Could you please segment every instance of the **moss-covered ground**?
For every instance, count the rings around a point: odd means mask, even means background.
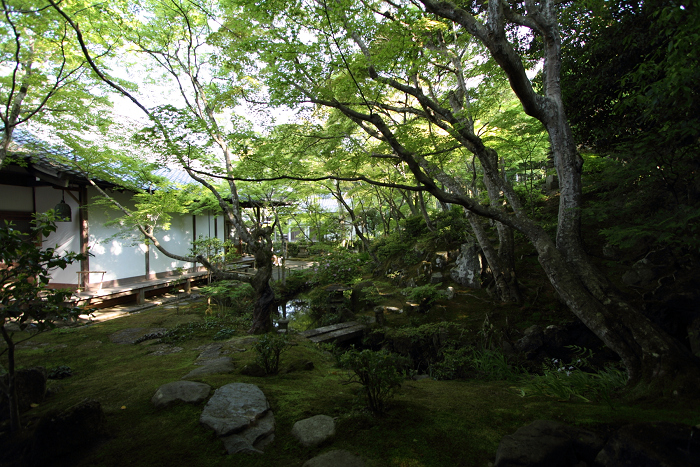
[[[239,370],[256,358],[250,340],[242,340],[244,329],[230,340],[222,342],[238,369],[232,373],[206,376],[198,379],[216,388],[235,381],[257,384],[267,396],[276,417],[276,439],[262,456],[226,455],[222,443],[197,421],[203,406],[182,405],[157,411],[149,401],[160,385],[179,379],[194,368],[193,363],[199,354],[198,347],[212,342],[211,338],[195,333],[188,339],[172,344],[183,348],[181,352],[164,355],[150,355],[157,342],[152,340],[136,344],[117,344],[110,341],[110,335],[127,328],[173,327],[178,324],[205,320],[202,304],[193,304],[177,309],[160,307],[108,321],[79,327],[57,329],[37,336],[20,346],[16,360],[21,367],[42,366],[49,368],[68,365],[74,373],[70,378],[48,381],[52,396],[22,416],[29,428],[47,411],[69,407],[85,398],[97,399],[104,409],[111,437],[101,445],[86,452],[81,452],[59,465],[84,466],[300,466],[307,460],[329,449],[345,449],[361,455],[373,466],[483,466],[492,463],[500,438],[537,419],[552,419],[575,425],[593,428],[603,424],[618,425],[636,421],[671,421],[699,424],[698,402],[666,400],[628,403],[618,400],[613,411],[607,404],[572,400],[564,402],[542,397],[521,397],[518,386],[508,382],[407,380],[397,393],[385,417],[375,418],[366,412],[358,395],[359,386],[344,384],[347,374],[335,366],[335,360],[326,350],[298,336],[294,338],[295,345],[282,356],[282,372],[276,376],[254,377],[241,375]],[[318,414],[326,414],[337,418],[337,435],[333,441],[317,448],[302,448],[289,433],[295,421]],[[285,372],[284,367],[297,360],[312,360],[314,370]]]

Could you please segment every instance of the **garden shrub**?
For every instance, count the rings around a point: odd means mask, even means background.
[[[200,291],[207,298],[208,304],[207,313],[214,313],[220,317],[227,313],[234,313],[239,314],[252,311],[254,292],[252,286],[248,283],[232,280],[214,282],[207,286],[201,287]]]
[[[609,365],[599,371],[590,370],[590,360],[592,356],[592,350],[573,346],[567,346],[577,354],[571,362],[567,363],[558,359],[553,359],[543,362],[542,375],[534,375],[529,385],[521,388],[522,395],[538,395],[552,397],[561,400],[569,400],[573,397],[586,401],[594,400],[603,401],[612,407],[612,398],[615,392],[624,386],[627,381],[626,373],[613,365]]]
[[[278,300],[284,300],[308,289],[312,286],[315,275],[314,271],[310,269],[305,270],[287,270],[284,284],[279,280],[275,280],[271,281],[271,285]]]
[[[314,284],[319,285],[325,285],[334,283],[349,284],[362,277],[364,263],[362,257],[345,249],[335,249],[330,253],[321,257],[315,270]]]
[[[523,372],[522,368],[512,364],[504,353],[499,349],[479,349],[472,346],[445,349],[442,354],[443,359],[432,367],[432,376],[438,379],[461,379],[470,377],[488,381],[516,381],[522,378]]]
[[[279,370],[280,355],[290,347],[289,336],[285,333],[280,333],[272,332],[260,336],[257,343],[252,347],[257,354],[256,360],[259,365],[263,368],[266,374],[271,375],[277,374]]]
[[[414,287],[409,287],[402,289],[401,293],[405,295],[409,301],[418,303],[423,310],[427,310],[436,300],[440,298],[440,292],[438,288],[441,284],[426,284],[426,285]]]
[[[443,360],[443,350],[462,345],[464,328],[454,323],[446,322],[424,324],[419,326],[406,326],[387,330],[384,336],[385,342],[393,351],[410,359],[413,368],[419,372],[429,373],[434,364]]]
[[[398,355],[382,350],[377,352],[367,349],[359,351],[353,349],[343,354],[339,358],[341,367],[351,372],[349,382],[361,383],[370,411],[378,417],[386,412],[388,400],[393,397],[395,390],[401,386],[404,377],[401,371],[406,365],[405,359]]]
[[[249,328],[252,320],[252,313],[246,313],[237,316],[227,315],[223,317],[207,317],[202,321],[193,321],[180,324],[169,330],[165,334],[159,341],[163,343],[171,343],[180,342],[195,338],[209,338],[213,339],[218,335],[218,339],[222,339],[230,337],[234,334],[234,330],[241,332]],[[221,337],[226,333],[227,337]]]
[[[293,257],[297,257],[299,253],[300,245],[296,242],[288,242],[287,245],[287,252],[288,256]]]

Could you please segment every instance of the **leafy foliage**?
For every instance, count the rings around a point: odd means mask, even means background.
[[[401,292],[411,301],[419,303],[421,307],[428,308],[438,299],[440,298],[440,292],[438,288],[441,284],[428,284],[420,286],[404,288]]]
[[[376,352],[368,349],[358,351],[353,349],[341,355],[339,359],[340,366],[352,372],[348,382],[354,382],[362,384],[368,405],[372,413],[378,416],[384,414],[387,408],[387,404],[397,388],[401,386],[404,377],[400,370],[406,366],[406,362],[404,358],[384,350]]]
[[[208,304],[207,313],[214,313],[218,316],[223,316],[229,313],[235,313],[239,314],[248,312],[252,310],[254,294],[253,289],[250,284],[232,280],[227,281],[219,281],[200,288],[201,293],[208,298]],[[212,302],[214,302],[215,307],[212,307]]]
[[[166,333],[160,340],[160,342],[171,344],[177,342],[181,342],[196,338],[214,339],[218,340],[230,337],[234,334],[234,330],[239,333],[246,329],[250,326],[251,316],[249,312],[235,317],[228,315],[221,317],[208,317],[201,321],[192,321],[180,324],[169,330]]]
[[[362,276],[364,266],[367,261],[360,256],[347,250],[342,248],[332,250],[329,254],[320,257],[318,261],[318,265],[315,269],[315,273],[314,282],[318,285],[325,285],[334,283],[349,284],[358,279]]]
[[[509,381],[516,381],[522,378],[523,370],[510,362],[508,357],[499,349],[478,348],[471,346],[445,349],[442,355],[443,359],[434,365],[432,375],[437,379],[458,379],[470,377],[488,381],[504,380]]]
[[[253,347],[254,350],[257,354],[256,361],[264,370],[266,374],[271,375],[277,374],[279,370],[280,358],[281,354],[290,347],[289,337],[287,333],[280,333],[272,332],[260,336]]]
[[[54,328],[56,321],[75,319],[81,311],[67,302],[73,291],[64,289],[52,289],[48,287],[51,271],[57,268],[64,269],[74,261],[83,259],[85,256],[71,252],[61,254],[54,248],[42,248],[40,244],[42,238],[57,230],[51,214],[47,217],[36,217],[28,237],[18,230],[13,229],[11,224],[7,222],[0,228],[0,304],[0,331],[7,346],[0,353],[8,355],[8,364],[9,384],[2,388],[8,395],[12,431],[19,431],[20,426],[15,384],[15,349],[14,334],[9,325],[15,325],[22,331],[31,329],[37,333]]]
[[[569,364],[555,358],[543,363],[542,375],[534,375],[528,386],[521,389],[523,394],[540,395],[555,398],[559,400],[569,400],[573,397],[578,398],[587,402],[592,399],[606,401],[612,408],[612,397],[615,391],[621,388],[626,384],[627,376],[625,372],[610,364],[600,371],[587,370],[590,366],[591,350],[573,346],[569,346],[578,354]]]

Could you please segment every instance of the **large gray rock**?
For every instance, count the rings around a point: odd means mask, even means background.
[[[634,266],[622,275],[622,282],[628,286],[643,286],[649,284],[656,276],[650,261],[645,258],[632,265]]]
[[[503,436],[497,451],[494,467],[574,467],[582,462],[591,465],[604,444],[601,438],[592,432],[553,421],[539,420],[518,429],[514,434]]]
[[[151,400],[152,404],[158,408],[164,408],[179,403],[187,403],[198,404],[204,401],[208,396],[211,388],[208,384],[188,381],[175,381],[161,386],[157,389]]]
[[[700,466],[700,429],[692,426],[662,422],[657,423],[642,423],[625,426],[621,428],[612,435],[605,446],[599,453],[595,459],[596,465],[603,467],[629,466],[648,466],[663,467],[686,466]]]
[[[345,450],[333,450],[315,457],[305,462],[302,467],[365,467],[366,465],[363,459]]]
[[[540,348],[544,343],[544,332],[541,326],[537,325],[532,325],[524,331],[524,336],[515,343],[515,348],[520,352],[525,352],[525,353],[534,351]]]
[[[231,383],[216,390],[206,405],[200,417],[200,423],[216,432],[217,436],[226,436],[243,430],[265,414],[269,409],[269,404],[263,392],[256,385],[243,383]]]
[[[262,454],[265,447],[271,443],[274,439],[275,423],[274,413],[269,410],[266,414],[252,423],[243,432],[222,437],[223,444],[228,454],[245,453],[249,453]]]
[[[325,415],[318,415],[302,420],[296,422],[293,427],[291,432],[292,436],[298,440],[303,446],[307,447],[316,446],[335,436],[335,423],[332,417]]]
[[[479,247],[474,240],[461,244],[460,253],[455,262],[455,266],[450,272],[451,278],[457,283],[463,286],[477,289],[481,288],[481,277],[482,265]]]
[[[184,380],[194,379],[209,374],[223,374],[233,372],[235,368],[230,357],[220,357],[213,360],[209,360],[204,364],[196,368],[180,379]]]

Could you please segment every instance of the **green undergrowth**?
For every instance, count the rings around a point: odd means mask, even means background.
[[[464,381],[404,380],[388,401],[383,417],[374,416],[366,409],[361,386],[348,384],[348,371],[337,367],[334,357],[324,349],[297,336],[292,336],[290,348],[281,355],[279,374],[262,377],[244,376],[239,370],[256,361],[255,340],[240,330],[229,339],[220,341],[237,368],[232,374],[209,375],[199,379],[215,389],[233,381],[257,384],[268,398],[276,419],[275,441],[262,456],[226,455],[221,442],[197,421],[203,406],[183,405],[157,411],[149,401],[159,385],[178,380],[191,370],[202,346],[214,342],[212,338],[195,335],[172,344],[183,348],[181,352],[165,355],[149,354],[159,343],[151,340],[136,344],[116,344],[109,339],[113,333],[127,328],[176,327],[186,322],[205,322],[203,312],[196,308],[173,310],[155,309],[93,325],[55,330],[38,336],[18,349],[17,362],[24,367],[40,365],[46,368],[69,367],[73,376],[48,382],[53,395],[37,407],[24,414],[24,421],[30,425],[49,410],[65,408],[87,398],[97,399],[104,409],[111,438],[94,450],[66,460],[64,466],[143,466],[166,465],[229,466],[297,466],[328,449],[345,449],[363,456],[370,466],[483,466],[492,461],[500,438],[537,419],[551,419],[586,427],[607,423],[620,424],[638,421],[678,421],[691,424],[700,423],[697,408],[685,404],[618,403],[613,411],[606,403],[588,402],[575,398],[563,403],[542,395],[522,398],[517,384],[505,381],[468,380]],[[321,447],[307,448],[300,446],[289,433],[296,421],[318,414],[326,414],[337,419],[337,437]],[[287,372],[291,363],[311,360],[315,366],[312,370]]]

